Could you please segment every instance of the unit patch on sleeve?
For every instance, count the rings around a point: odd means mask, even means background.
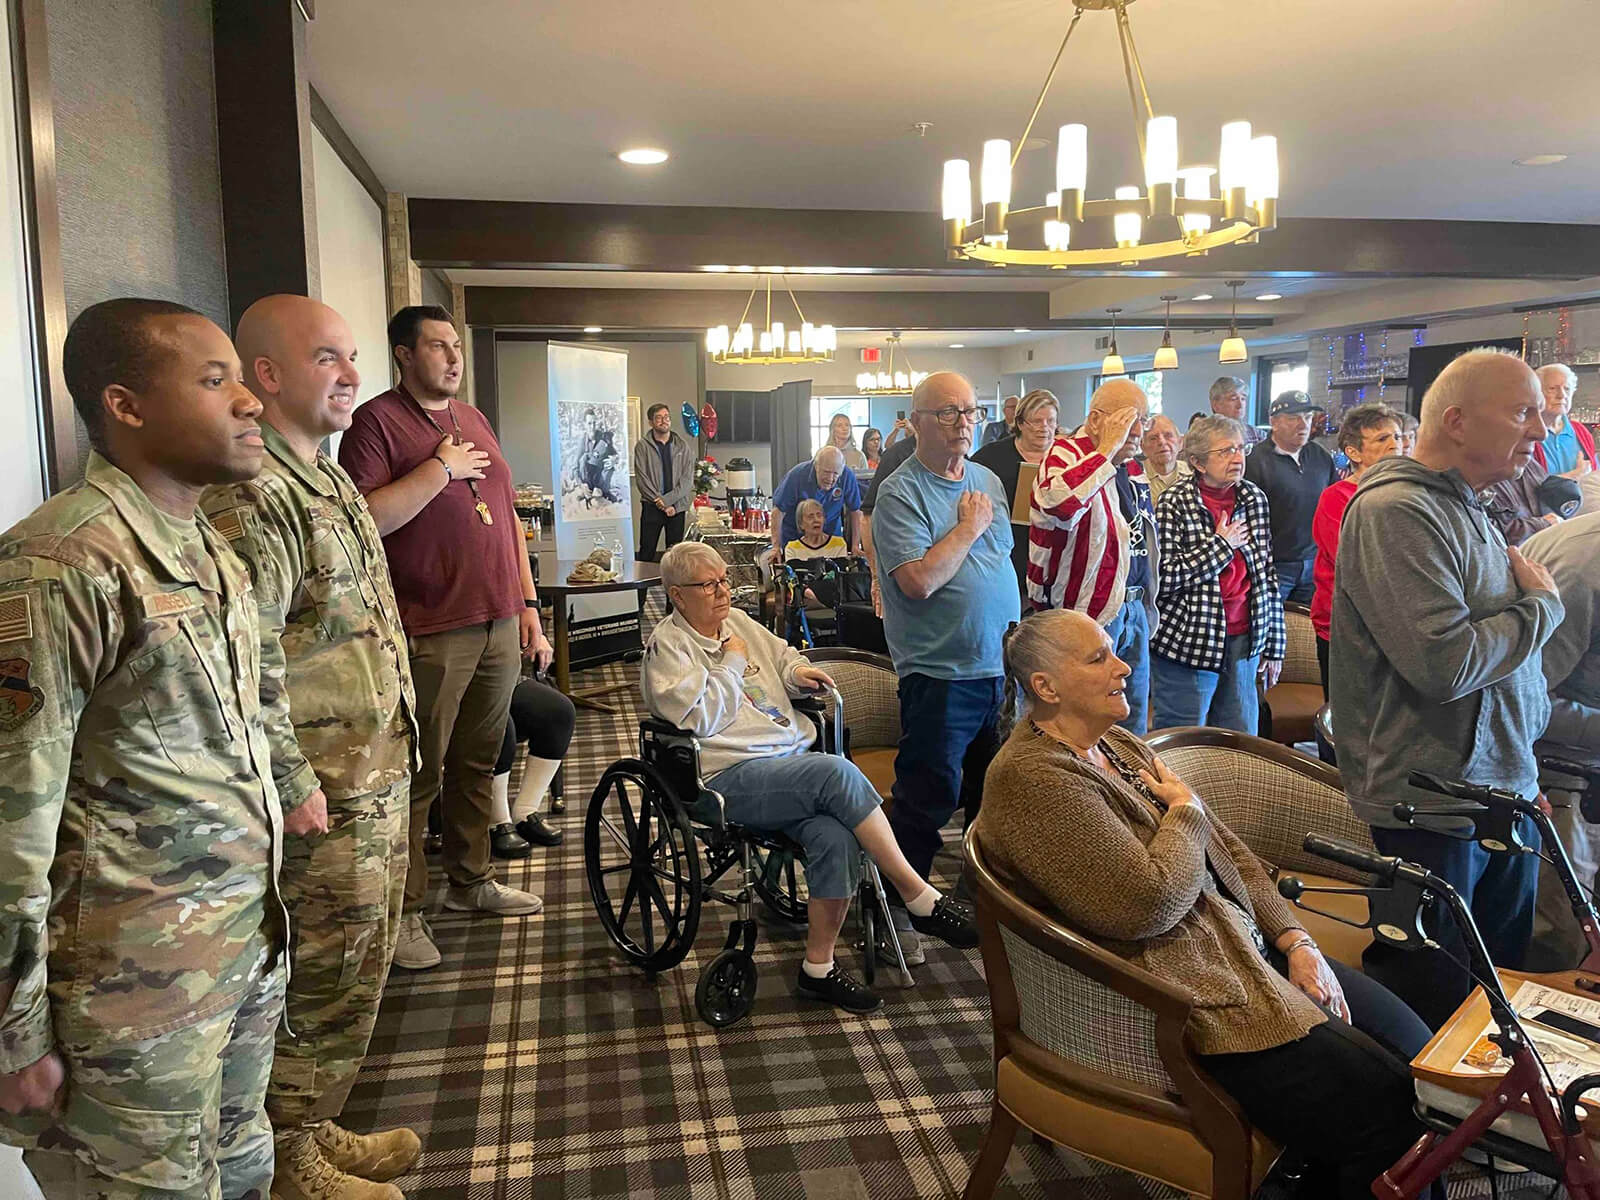
[[[0,731],[10,732],[20,728],[40,712],[44,705],[44,692],[30,683],[31,662],[24,658],[0,659]]]

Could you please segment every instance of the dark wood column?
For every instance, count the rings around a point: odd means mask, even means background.
[[[283,292],[318,296],[319,287],[310,154],[310,102],[304,67],[305,16],[294,0],[231,0],[214,5],[214,58],[218,135],[230,314],[233,325],[250,304],[265,295]]]

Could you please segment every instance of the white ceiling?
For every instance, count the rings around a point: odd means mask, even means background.
[[[1064,0],[822,0],[777,5],[735,0],[539,0],[479,0],[449,7],[417,0],[324,0],[308,33],[310,78],[387,187],[414,195],[551,201],[936,210],[940,162],[957,154],[976,160],[984,137],[1017,137],[1072,10]],[[1600,92],[1590,50],[1600,32],[1600,5],[1591,0],[1458,0],[1395,4],[1390,0],[1138,0],[1130,14],[1156,109],[1178,115],[1185,162],[1214,162],[1220,122],[1241,117],[1280,137],[1283,215],[1600,221]],[[1065,120],[1090,124],[1091,194],[1140,179],[1111,16],[1089,12],[1075,34],[1037,131],[1050,139]],[[1016,203],[1036,203],[1049,181],[1054,153],[1045,146],[1018,163]],[[628,168],[612,155],[633,145],[663,145],[674,157],[661,168]],[[1572,156],[1552,169],[1515,168],[1513,159],[1549,151]],[[933,123],[925,140],[909,131],[914,121]]]

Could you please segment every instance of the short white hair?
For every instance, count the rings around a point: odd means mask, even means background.
[[[820,501],[808,497],[799,502],[795,510],[795,520],[798,526],[803,524],[810,512],[814,511],[820,516],[825,517],[825,511]]]
[[[1481,368],[1507,360],[1523,363],[1523,358],[1512,350],[1496,347],[1478,347],[1461,354],[1446,365],[1425,392],[1419,408],[1420,427],[1425,430],[1436,430],[1442,426],[1444,414],[1449,408],[1462,406],[1471,379]]]
[[[1547,373],[1553,374],[1559,371],[1567,383],[1575,388],[1578,381],[1576,374],[1566,363],[1551,363],[1540,367],[1536,372],[1542,384]]]
[[[1206,415],[1198,418],[1191,423],[1184,435],[1183,444],[1183,458],[1193,466],[1195,460],[1205,458],[1213,448],[1213,441],[1220,436],[1229,438],[1244,444],[1246,436],[1243,424],[1231,418],[1218,415]]]
[[[669,548],[663,556],[659,564],[662,581],[665,587],[682,587],[696,581],[692,578],[696,571],[696,563],[719,567],[724,566],[724,559],[706,543],[697,541],[683,541]]]
[[[820,448],[813,457],[813,469],[820,469],[829,461],[836,461],[838,468],[843,470],[844,464],[844,457],[840,448],[831,444],[827,444]]]

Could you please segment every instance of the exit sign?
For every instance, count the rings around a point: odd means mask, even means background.
[[[880,347],[867,347],[860,350],[860,362],[863,364],[878,364],[882,361],[881,356],[882,352]]]

